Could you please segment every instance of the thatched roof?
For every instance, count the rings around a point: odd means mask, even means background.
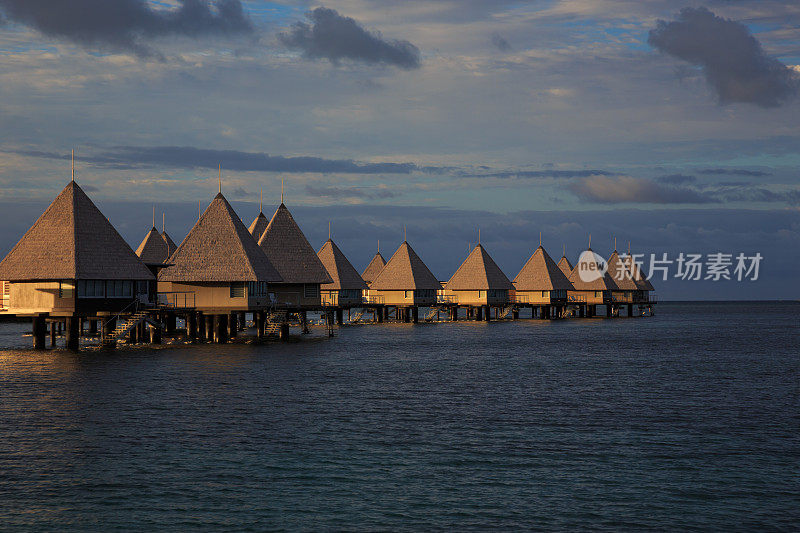
[[[608,272],[620,290],[638,290],[639,288],[632,276],[630,271],[619,256],[615,249],[608,260]]]
[[[513,290],[513,286],[507,277],[496,264],[482,245],[478,244],[472,251],[445,285],[446,290]]]
[[[371,283],[375,279],[386,264],[386,262],[380,252],[377,252],[368,265],[364,271],[361,276],[363,280],[367,283]]]
[[[370,285],[370,289],[375,290],[440,290],[442,285],[405,240]]]
[[[633,257],[629,255],[624,261],[629,268],[631,272],[633,279],[637,286],[637,290],[650,291],[654,291],[654,287],[641,271],[639,264],[633,261]]]
[[[111,224],[76,183],[70,182],[3,260],[0,264],[0,279],[10,281],[65,280],[153,280],[153,275]]]
[[[276,211],[262,235],[258,243],[278,272],[283,279],[283,283],[300,284],[332,283],[333,281],[286,206],[282,203]]]
[[[573,266],[564,254],[559,261],[557,265],[562,272],[566,278],[569,278],[573,269]]]
[[[161,271],[158,277],[159,281],[182,282],[236,282],[255,281],[278,282],[282,279],[222,194],[220,192],[214,199],[184,240],[168,261],[173,264]]]
[[[256,241],[258,241],[267,227],[269,223],[269,221],[262,212],[259,212],[259,215],[254,219],[249,228],[249,231]]]
[[[138,257],[146,264],[156,265],[165,264],[175,249],[170,249],[168,243],[162,234],[154,227],[147,233],[147,234],[135,252]]]
[[[177,246],[165,230],[161,232],[161,234],[167,244],[168,250],[168,258],[174,253],[177,248]]]
[[[540,245],[525,264],[520,271],[514,280],[514,285],[517,291],[539,291],[562,290],[572,290],[573,286],[563,272],[542,246]]]
[[[317,254],[334,283],[323,284],[320,289],[327,290],[363,290],[368,288],[366,284],[358,273],[337,245],[329,238]]]
[[[580,271],[588,272],[592,268],[600,272],[600,266],[594,258],[593,251],[589,248],[586,252],[581,254],[578,261],[569,278],[575,290],[597,291],[614,290],[619,289],[607,270],[602,276],[587,282],[581,279]],[[593,268],[590,263],[594,263]]]

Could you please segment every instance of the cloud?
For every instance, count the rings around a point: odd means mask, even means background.
[[[701,67],[707,81],[716,93],[721,103],[741,102],[754,104],[763,107],[779,106],[797,93],[798,83],[795,73],[778,60],[767,56],[758,40],[754,38],[744,24],[717,16],[706,8],[696,8],[686,7],[679,12],[677,20],[670,22],[659,20],[655,28],[649,31],[648,43],[659,51]]]
[[[699,174],[710,175],[733,175],[737,176],[760,177],[771,176],[773,173],[762,171],[757,171],[744,169],[730,168],[711,168],[707,169],[703,169],[698,171]]]
[[[494,32],[491,36],[491,43],[498,49],[504,52],[510,51],[512,48],[508,41],[504,38],[498,33]]]
[[[224,169],[235,171],[279,172],[294,173],[306,172],[311,173],[384,174],[406,174],[424,170],[413,163],[390,163],[386,162],[362,163],[347,159],[338,160],[309,156],[288,157],[282,156],[273,156],[265,153],[169,146],[155,147],[122,146],[102,151],[98,154],[76,156],[77,160],[95,163],[99,165],[122,169],[140,168],[144,166],[151,166],[186,169],[207,168],[216,170],[221,163]],[[13,152],[22,155],[55,159],[68,159],[70,155],[51,152],[22,150]]]
[[[174,9],[154,9],[147,0],[72,0],[68,2],[47,0],[0,0],[0,10],[9,20],[35,29],[46,36],[62,39],[90,48],[132,52],[141,57],[160,57],[159,53],[144,43],[148,39],[166,36],[183,36],[198,38],[210,35],[222,35],[226,36],[251,33],[254,29],[249,17],[245,14],[240,0],[216,0],[214,10],[207,0],[178,0],[179,6]]]
[[[316,59],[326,59],[337,66],[342,59],[374,64],[390,65],[405,69],[415,69],[420,67],[420,53],[417,47],[405,40],[386,40],[378,33],[368,31],[352,18],[341,16],[336,10],[319,7],[305,14],[314,26],[301,21],[294,24],[289,32],[279,33],[278,40],[288,48],[302,51],[307,58]]]
[[[718,196],[729,202],[753,202],[776,203],[785,203],[792,206],[800,205],[800,189],[792,189],[780,191],[775,191],[759,187],[740,186],[729,184],[730,189],[721,191]]]
[[[311,195],[315,196],[333,198],[352,198],[379,199],[392,198],[400,195],[399,193],[386,189],[376,188],[378,189],[366,189],[355,187],[331,187],[307,185],[306,192]]]
[[[719,200],[690,188],[671,185],[665,185],[646,179],[627,176],[610,177],[606,176],[591,176],[569,184],[568,189],[580,198],[587,201],[605,204],[632,203],[659,204],[693,204],[717,202]]]
[[[678,185],[691,183],[697,180],[694,176],[681,174],[672,174],[658,177],[656,179],[657,182],[666,184],[671,185]]]
[[[509,171],[477,175],[475,174],[464,174],[465,177],[509,178],[565,178],[586,177],[599,175],[604,176],[614,175],[615,173],[604,170],[593,169],[579,170],[559,170],[549,169],[540,171]]]

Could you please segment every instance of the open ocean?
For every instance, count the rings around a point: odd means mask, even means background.
[[[315,335],[290,343],[207,345],[156,349],[122,348],[114,352],[34,352],[20,335],[30,325],[0,324],[0,530],[69,530],[365,530],[606,529],[797,530],[800,526],[800,303],[660,303],[653,318],[434,324],[392,324],[343,327],[334,340]]]

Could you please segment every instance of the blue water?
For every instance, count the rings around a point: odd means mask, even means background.
[[[341,328],[336,339],[315,338],[283,344],[176,347],[159,349],[118,349],[116,353],[12,350],[8,347],[29,344],[18,325],[0,325],[0,404],[0,530],[310,530],[631,529],[798,530],[800,518],[800,304],[659,304],[655,318],[408,325],[354,326]]]

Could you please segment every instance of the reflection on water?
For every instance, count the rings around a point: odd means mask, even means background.
[[[794,529],[798,524],[800,438],[798,434],[798,304],[661,304],[654,319],[584,320],[343,327],[336,339],[310,339],[289,343],[212,345],[72,353],[63,350],[36,352],[26,348],[31,338],[20,338],[27,325],[0,324],[0,529],[99,529],[282,528],[293,529],[574,528],[588,524],[614,529],[759,528],[766,526]]]

